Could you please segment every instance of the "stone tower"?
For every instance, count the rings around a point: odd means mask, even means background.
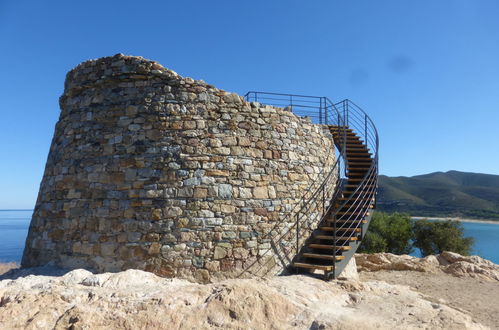
[[[98,271],[116,271],[132,268],[144,269],[162,276],[185,278],[201,282],[239,276],[256,264],[260,273],[275,272],[281,269],[272,250],[272,229],[293,227],[292,213],[297,203],[318,177],[334,163],[333,142],[331,136],[319,125],[312,124],[309,119],[296,117],[289,110],[245,102],[241,96],[220,90],[204,82],[182,77],[157,63],[143,58],[119,55],[83,62],[67,74],[64,92],[60,99],[61,114],[56,127],[29,232],[22,262],[23,267],[38,266],[50,263],[69,268],[81,267]]]

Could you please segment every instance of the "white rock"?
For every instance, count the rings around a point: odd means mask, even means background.
[[[359,275],[357,269],[356,261],[355,258],[351,258],[351,260],[350,260],[345,268],[338,277],[339,280],[359,280]]]

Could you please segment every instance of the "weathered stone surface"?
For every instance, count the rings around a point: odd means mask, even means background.
[[[227,250],[225,248],[218,246],[214,248],[214,259],[221,259],[226,257],[227,255]]]
[[[165,276],[174,276],[200,281],[209,281],[236,276],[243,270],[257,268],[253,273],[264,272],[272,275],[283,267],[272,260],[264,264],[259,258],[274,258],[268,241],[285,230],[293,230],[294,217],[291,212],[313,182],[334,163],[333,142],[330,134],[307,119],[298,117],[286,110],[244,101],[240,96],[220,90],[204,82],[182,77],[154,62],[142,58],[118,55],[82,63],[67,74],[64,92],[60,99],[61,112],[48,158],[22,262],[23,266],[43,265],[50,262],[67,267],[84,267],[99,271],[134,268],[144,269]],[[293,240],[291,231],[285,239]]]
[[[478,256],[462,256],[456,253],[446,251],[436,256],[431,255],[424,258],[419,258],[406,255],[396,255],[388,253],[366,254],[356,254],[355,257],[359,271],[397,270],[402,271],[409,270],[414,271],[435,273],[436,272],[444,272],[459,277],[470,277],[493,281],[499,281],[499,266]]]
[[[356,259],[352,258],[348,263],[347,265],[338,277],[339,280],[359,280],[359,275],[357,270]]]
[[[253,190],[253,196],[254,198],[263,199],[268,199],[269,197],[268,191],[268,187],[264,186],[262,187],[255,187]]]
[[[138,270],[129,270],[117,273],[94,274],[80,269],[58,276],[27,276],[0,281],[0,323],[3,329],[100,329],[104,328],[151,329],[364,329],[488,329],[475,320],[467,311],[450,307],[444,302],[436,303],[429,297],[402,285],[393,285],[380,281],[361,282],[352,280],[328,282],[305,276],[286,276],[263,279],[226,280],[220,283],[200,285],[177,279],[166,279]],[[207,269],[197,268],[194,273],[199,282],[205,281],[209,271],[216,272],[218,268],[213,263],[205,263]]]

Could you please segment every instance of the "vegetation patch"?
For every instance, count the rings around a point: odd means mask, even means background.
[[[465,255],[470,255],[474,242],[473,237],[464,237],[464,230],[462,224],[457,221],[429,221],[425,219],[414,221],[408,214],[400,213],[394,213],[374,212],[369,229],[357,252],[364,253],[371,253],[386,252],[396,254],[409,254],[413,252],[415,248],[419,249],[422,256],[434,254],[439,254],[445,251],[449,251]]]

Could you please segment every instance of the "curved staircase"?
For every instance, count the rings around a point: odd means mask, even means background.
[[[323,97],[257,92],[249,92],[246,96],[247,100],[254,101],[275,106],[288,107],[297,115],[308,116],[316,123],[321,124],[331,133],[336,149],[336,162],[327,173],[323,173],[312,191],[305,193],[299,204],[299,208],[289,215],[295,219],[294,233],[296,240],[295,247],[290,250],[283,239],[289,232],[273,238],[271,242],[275,253],[279,258],[283,266],[291,270],[316,274],[321,272],[326,279],[335,278],[341,273],[359,246],[367,231],[371,217],[371,210],[375,208],[378,172],[378,152],[379,140],[375,125],[366,113],[359,107],[348,99],[335,104]]]

